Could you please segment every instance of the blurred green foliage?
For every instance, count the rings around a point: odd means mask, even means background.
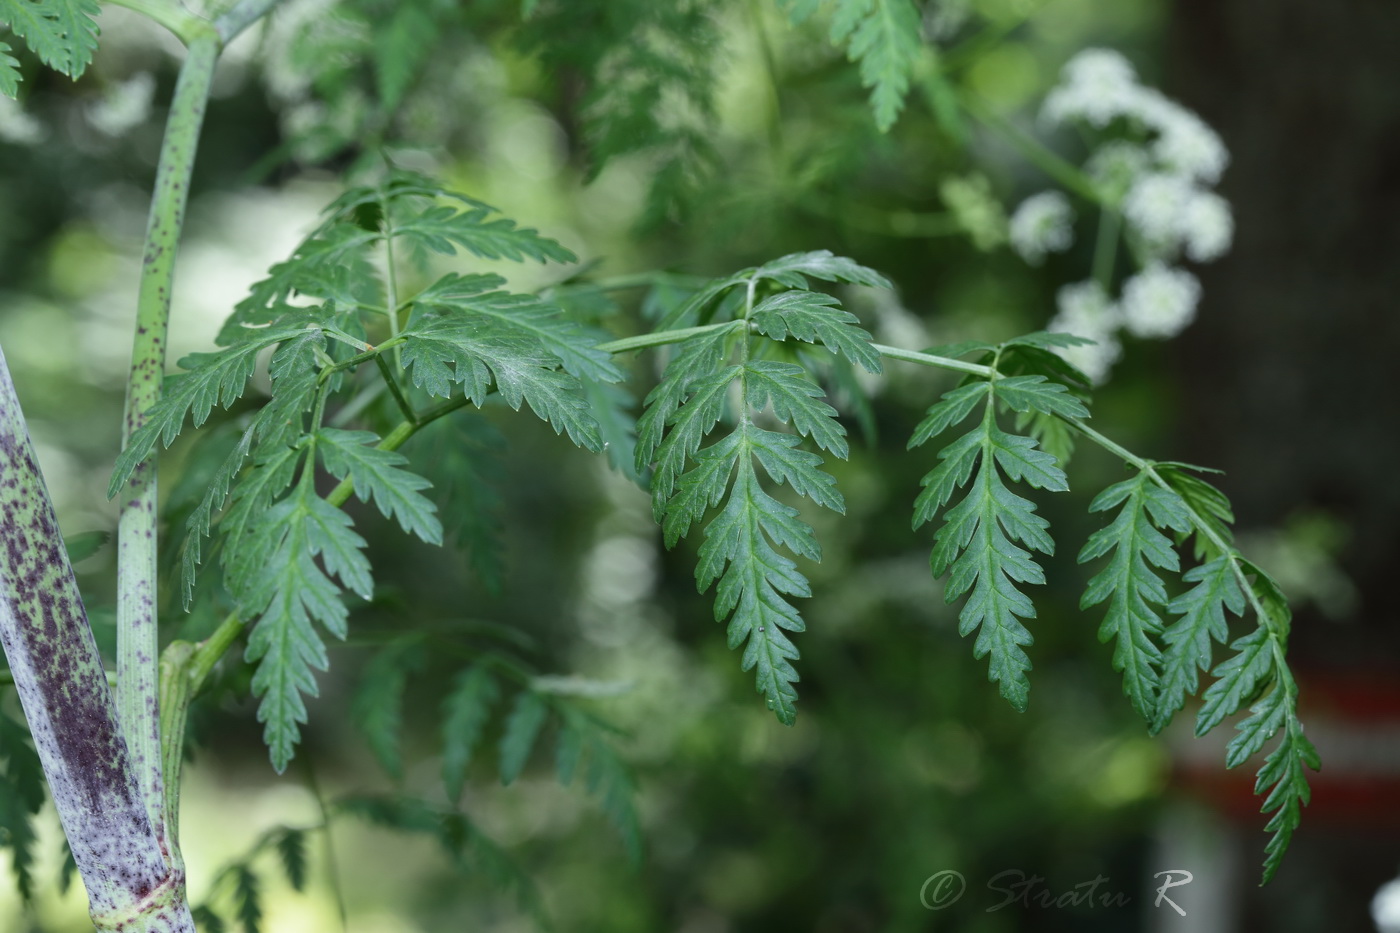
[[[1026,714],[1011,711],[975,661],[927,567],[928,541],[908,529],[908,510],[928,461],[902,450],[910,428],[950,379],[896,371],[868,407],[840,406],[857,435],[850,461],[831,463],[849,503],[847,515],[807,514],[824,544],[803,642],[803,715],[786,730],[756,703],[692,577],[697,541],[664,552],[643,491],[626,475],[500,407],[444,421],[405,449],[440,490],[454,490],[445,549],[404,538],[370,506],[350,505],[380,584],[335,655],[305,732],[305,766],[288,774],[333,804],[298,825],[361,816],[371,824],[436,826],[412,799],[452,811],[438,796],[441,706],[471,661],[499,654],[546,698],[549,684],[620,730],[611,740],[635,774],[641,859],[629,861],[627,820],[608,799],[581,794],[566,794],[539,778],[555,766],[546,754],[506,763],[481,754],[465,762],[459,833],[438,840],[454,858],[414,866],[392,891],[355,881],[376,872],[375,844],[338,845],[336,864],[298,834],[270,828],[256,852],[309,860],[312,889],[337,871],[350,913],[389,912],[397,930],[519,930],[529,912],[491,882],[511,878],[561,929],[635,932],[929,930],[920,885],[946,867],[982,880],[1010,867],[1047,875],[1056,891],[1101,874],[1139,898],[1146,847],[1167,778],[1166,751],[1146,739],[1095,636],[1098,614],[1080,612],[1073,550],[1049,556],[1032,652],[1036,689]],[[921,74],[899,121],[880,133],[857,75],[817,22],[792,27],[773,4],[538,3],[522,23],[515,2],[392,4],[353,0],[318,17],[293,4],[251,47],[225,65],[208,118],[176,299],[173,357],[206,345],[243,290],[308,229],[334,170],[378,158],[381,145],[407,164],[424,164],[580,253],[599,282],[660,268],[682,275],[722,273],[787,253],[825,247],[879,269],[898,285],[894,296],[851,287],[842,296],[880,340],[911,345],[1006,337],[1046,325],[1056,285],[1090,264],[1086,246],[1031,269],[1007,251],[994,207],[1046,184],[1011,148],[940,101],[938,83]],[[106,87],[149,68],[164,100],[176,65],[151,29],[112,8],[90,73],[76,84],[26,66],[26,107],[47,134],[35,144],[0,146],[0,332],[68,535],[111,529],[114,515],[103,494],[116,447],[143,194],[151,185],[158,113],[111,139],[84,118]],[[979,0],[937,37],[952,80],[1004,113],[1025,115],[1071,52],[1099,42],[1127,49],[1150,75],[1160,39],[1161,2]],[[250,668],[231,662],[191,715],[195,775],[273,787],[246,697]],[[1095,418],[1135,450],[1168,456],[1176,417],[1162,348],[1131,347]],[[187,515],[232,440],[238,407],[162,461],[170,568]],[[965,931],[1134,929],[1136,911],[986,911],[971,898],[938,919]],[[626,336],[665,299],[665,289],[592,293],[602,326]],[[172,637],[201,638],[219,619],[216,593],[204,593],[187,616],[170,573],[162,622]],[[249,860],[192,896],[232,898],[237,916],[257,913]],[[1087,497],[1073,493],[1041,504],[1066,541],[1088,537]],[[111,548],[85,559],[82,580],[97,615],[111,600]],[[397,694],[403,731],[359,717],[355,698],[378,688]],[[1091,490],[1120,478],[1118,462],[1083,450],[1080,475]],[[411,70],[387,70],[376,49],[400,41],[424,47]],[[518,291],[550,285],[557,270],[528,270],[512,282]],[[577,45],[541,42],[561,29],[576,33]],[[498,768],[520,779],[504,790],[491,786]]]

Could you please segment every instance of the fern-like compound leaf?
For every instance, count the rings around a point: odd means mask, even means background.
[[[246,592],[240,595],[240,612],[257,619],[249,635],[246,656],[258,665],[252,681],[253,693],[261,698],[258,714],[274,767],[280,774],[291,760],[301,724],[308,720],[302,694],[318,695],[314,671],[328,669],[327,652],[316,622],[337,638],[345,638],[347,610],[330,575],[337,575],[345,585],[367,599],[372,588],[369,564],[362,552],[365,541],[352,531],[349,517],[317,496],[309,483],[299,483],[294,492],[265,512],[253,532],[262,566],[251,575]],[[319,554],[325,569],[316,561]]]
[[[1158,719],[1159,667],[1162,657],[1157,641],[1164,627],[1159,611],[1169,603],[1167,589],[1156,569],[1177,572],[1180,561],[1170,539],[1159,528],[1188,533],[1192,527],[1189,514],[1177,494],[1156,484],[1147,470],[1141,470],[1134,478],[1113,485],[1101,492],[1089,506],[1091,513],[1121,507],[1110,525],[1093,533],[1079,554],[1078,561],[1085,564],[1111,553],[1110,562],[1091,579],[1080,602],[1081,610],[1107,602],[1107,610],[1098,633],[1100,642],[1116,639],[1112,666],[1123,674],[1123,689],[1136,711],[1150,723]]]
[[[1177,462],[1156,463],[1155,471],[1172,489],[1178,493],[1209,532],[1228,545],[1233,541],[1232,525],[1234,520],[1231,504],[1223,492],[1199,477],[1197,473],[1219,471]],[[1198,534],[1195,538],[1195,552],[1197,557],[1209,560],[1219,556],[1218,550],[1206,535]]]
[[[808,277],[828,282],[853,284],[892,290],[893,285],[885,276],[846,257],[838,256],[825,249],[802,253],[790,254],[768,262],[751,270],[738,273],[730,281],[742,281],[750,277],[770,280],[792,289],[809,289]]]
[[[1274,833],[1267,844],[1262,883],[1267,884],[1276,873],[1293,835],[1301,821],[1301,807],[1310,802],[1310,792],[1305,769],[1320,770],[1321,761],[1315,746],[1304,734],[1293,707],[1294,700],[1291,696],[1282,701],[1287,703],[1284,719],[1285,735],[1268,757],[1256,776],[1255,794],[1263,793],[1266,788],[1271,788],[1260,811],[1273,814],[1264,830]]]
[[[773,361],[754,360],[746,362],[743,373],[747,403],[755,412],[771,405],[774,416],[838,457],[845,459],[849,452],[845,429],[837,419],[837,411],[824,401],[824,393],[800,365]]]
[[[412,370],[414,383],[435,395],[449,396],[453,384],[460,384],[467,397],[480,407],[493,383],[504,400],[517,411],[523,402],[558,432],[565,433],[578,445],[597,452],[602,445],[597,424],[590,411],[577,377],[560,369],[560,360],[537,339],[515,331],[494,318],[461,308],[443,309],[417,307],[402,336],[406,341],[402,349],[403,366]]]
[[[500,697],[500,689],[487,666],[478,664],[466,669],[457,678],[453,688],[444,703],[442,724],[443,752],[442,776],[448,800],[455,802],[461,795],[467,769],[485,728],[493,707]]]
[[[792,684],[800,678],[791,663],[799,654],[785,632],[804,632],[805,624],[786,596],[810,597],[810,586],[792,561],[778,553],[768,539],[812,558],[820,555],[810,528],[796,518],[797,511],[777,501],[762,490],[750,459],[740,458],[748,444],[734,444],[738,470],[727,504],[706,528],[696,573],[697,583],[702,591],[719,580],[714,611],[717,622],[729,618],[728,643],[731,651],[747,644],[741,663],[743,670],[756,669],[756,686],[782,723],[795,722],[797,693]]]
[[[402,773],[402,757],[400,739],[403,729],[403,703],[409,674],[420,665],[420,657],[410,647],[402,645],[386,647],[366,665],[351,704],[351,718],[365,737],[374,756],[389,775],[397,779]]]
[[[645,409],[637,423],[637,442],[635,450],[635,466],[638,473],[646,473],[654,459],[668,426],[673,423],[681,406],[690,395],[694,383],[720,369],[725,347],[731,335],[723,330],[686,339],[677,346],[676,354],[667,365],[662,379],[645,399]]]
[[[1230,561],[1222,557],[1191,569],[1182,578],[1195,586],[1170,601],[1167,611],[1182,616],[1166,627],[1161,636],[1164,645],[1158,702],[1151,728],[1155,734],[1167,725],[1176,711],[1184,705],[1185,697],[1195,695],[1199,687],[1198,671],[1210,671],[1212,663],[1212,642],[1228,643],[1227,610],[1238,616],[1245,612],[1245,597],[1237,582]]]
[[[543,698],[533,691],[524,690],[517,694],[514,704],[507,718],[499,749],[500,776],[503,784],[511,784],[522,772],[548,716],[549,709]]]
[[[762,301],[752,310],[751,319],[759,331],[780,341],[790,336],[809,343],[821,342],[832,353],[839,353],[871,373],[880,373],[882,369],[881,357],[873,345],[873,337],[859,325],[856,316],[842,309],[837,299],[824,294],[796,289],[779,293]]]
[[[950,573],[944,596],[949,602],[971,591],[960,613],[960,632],[964,637],[980,629],[974,648],[974,658],[989,657],[989,678],[1000,685],[1000,693],[1020,711],[1028,701],[1030,659],[1023,649],[1034,641],[1020,619],[1035,617],[1035,607],[1016,583],[1044,583],[1043,571],[1033,558],[1033,550],[1052,555],[1054,544],[1047,531],[1049,522],[1035,513],[1034,503],[1010,491],[1001,476],[1054,492],[1069,488],[1064,474],[1032,438],[1008,434],[996,426],[995,410],[1003,380],[995,380],[975,389],[976,382],[949,392],[934,406],[910,443],[913,447],[934,435],[933,427],[947,427],[962,421],[981,399],[984,404],[983,417],[977,426],[941,450],[939,465],[923,478],[924,490],[915,502],[914,528],[933,520],[961,487],[968,486],[965,496],[946,511],[931,554],[931,568],[935,578]],[[1013,391],[1012,401],[1036,409],[1064,404],[1059,392],[1023,388]]]
[[[0,846],[11,851],[11,867],[22,899],[29,903],[34,893],[33,869],[37,838],[35,820],[46,799],[44,778],[41,763],[25,726],[6,715],[0,714],[0,785]]]
[[[409,461],[402,454],[377,448],[378,437],[371,432],[343,430],[323,427],[316,432],[317,452],[323,459],[327,471],[338,479],[351,478],[360,501],[367,501],[372,497],[383,515],[394,518],[407,533],[415,535],[427,543],[441,545],[442,528],[433,503],[419,492],[431,486],[428,480],[401,468]]]
[[[1197,715],[1196,732],[1198,736],[1204,735],[1251,700],[1268,681],[1274,667],[1273,642],[1266,628],[1261,627],[1235,640],[1229,647],[1236,653],[1216,667],[1211,673],[1216,679],[1206,691],[1202,707]]]
[[[559,359],[566,371],[580,378],[607,383],[623,381],[624,374],[613,362],[610,354],[595,348],[606,339],[604,332],[571,319],[558,307],[533,296],[513,295],[498,291],[506,282],[496,275],[477,275],[463,276],[453,273],[442,278],[415,296],[415,304],[431,307],[454,309],[492,321],[509,331],[518,333],[534,340]]]
[[[260,933],[263,914],[261,899],[261,883],[257,876],[247,864],[237,866],[234,872],[235,881],[234,886],[235,913],[243,928],[243,933]]]
[[[308,876],[308,870],[306,850],[306,831],[294,828],[285,828],[277,838],[275,845],[281,865],[291,887],[296,891],[301,892],[305,890]]]
[[[0,25],[8,25],[15,35],[21,38],[45,65],[75,79],[82,74],[90,62],[97,45],[98,29],[95,19],[101,10],[95,0],[0,0]],[[7,55],[0,57],[0,89],[12,97],[18,79],[16,62]]]
[[[858,62],[862,85],[871,89],[871,103],[878,127],[884,132],[893,125],[902,107],[922,49],[920,15],[911,0],[833,0],[830,35],[833,44],[845,46],[850,61]],[[796,22],[805,19],[822,4],[817,0],[789,0],[790,15]]]
[[[20,80],[19,61],[13,57],[11,47],[6,43],[0,40],[0,93],[12,99],[17,97]]]
[[[578,261],[576,255],[558,243],[530,228],[519,228],[511,218],[491,218],[492,210],[473,206],[464,210],[455,206],[439,205],[427,209],[417,216],[396,220],[392,233],[410,243],[444,255],[454,255],[459,247],[480,258],[492,260],[501,259],[520,261],[528,259],[569,263]]]
[[[192,415],[193,424],[197,427],[206,421],[215,405],[227,407],[241,397],[248,381],[252,377],[258,355],[264,348],[299,335],[304,328],[281,328],[262,333],[255,338],[220,352],[191,354],[179,362],[186,372],[168,377],[161,398],[148,411],[146,423],[132,435],[116,463],[108,488],[109,498],[118,494],[134,471],[151,453],[158,442],[168,447],[178,434],[187,415]]]

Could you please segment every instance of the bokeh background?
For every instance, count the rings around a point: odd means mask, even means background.
[[[1196,111],[1225,139],[1232,161],[1219,189],[1235,210],[1234,250],[1197,272],[1204,286],[1198,321],[1173,342],[1130,341],[1093,408],[1098,427],[1142,455],[1221,467],[1246,552],[1277,576],[1296,604],[1291,656],[1303,686],[1303,715],[1326,763],[1292,851],[1272,886],[1256,887],[1265,838],[1248,774],[1224,773],[1222,746],[1176,731],[1153,741],[1123,699],[1093,613],[1078,612],[1077,545],[1094,528],[1086,504],[1122,467],[1088,449],[1078,452],[1072,493],[1041,502],[1062,543],[1039,601],[1030,711],[1018,715],[997,696],[928,571],[929,530],[909,531],[908,510],[933,451],[904,452],[908,431],[949,379],[890,367],[867,411],[852,409],[853,457],[834,468],[851,507],[843,518],[813,515],[825,557],[809,573],[799,724],[784,729],[763,708],[693,581],[694,543],[665,552],[645,494],[629,478],[508,410],[466,416],[404,449],[441,486],[466,485],[480,509],[461,520],[500,534],[500,548],[431,548],[405,539],[371,510],[351,508],[370,543],[381,588],[335,651],[295,766],[279,778],[268,765],[238,662],[196,708],[182,824],[192,896],[234,916],[239,877],[259,879],[266,931],[528,931],[540,923],[505,879],[518,868],[557,929],[627,933],[1089,930],[1372,931],[1372,896],[1400,871],[1400,640],[1391,593],[1400,546],[1400,383],[1394,367],[1400,286],[1400,11],[1379,0],[1116,0],[947,0],[924,11],[956,83],[1027,132],[1062,63],[1086,45],[1122,50],[1147,82]],[[917,92],[891,133],[878,134],[851,69],[816,27],[794,30],[772,3],[722,3],[702,18],[720,79],[707,152],[674,199],[652,197],[656,152],[616,158],[593,177],[572,62],[542,63],[515,3],[479,3],[460,13],[393,121],[366,129],[362,114],[326,111],[316,94],[356,75],[356,27],[330,4],[293,1],[272,26],[241,38],[222,63],[205,131],[178,274],[170,359],[207,347],[235,300],[310,230],[345,170],[380,143],[573,248],[597,281],[661,269],[683,276],[720,274],[793,251],[828,248],[886,272],[898,291],[840,293],[883,342],[914,347],[1042,329],[1054,315],[1056,288],[1087,276],[1094,235],[1087,206],[1074,249],[1032,268],[989,234],[949,208],[946,179],[984,177],[992,201],[1007,205],[1054,184],[1002,137],[970,121],[960,138]],[[95,67],[76,84],[28,65],[23,108],[0,105],[0,335],[66,532],[114,529],[115,511],[102,495],[116,450],[145,208],[179,47],[131,13],[109,8]],[[445,851],[428,816],[410,833],[376,824],[414,821],[366,806],[318,828],[335,799],[444,801],[438,788],[440,702],[458,668],[442,655],[505,651],[618,730],[615,748],[634,773],[642,855],[634,860],[593,794],[557,782],[546,750],[511,787],[499,786],[490,754],[477,761],[460,810],[500,848],[497,869]],[[39,817],[32,901],[0,882],[0,929],[41,933],[87,930],[81,891],[60,892],[64,851],[48,809]],[[355,722],[364,670],[388,649],[408,657],[400,776],[386,775]],[[1002,908],[986,882],[1015,868],[1056,897],[1098,877],[1127,906]],[[110,640],[111,548],[79,565],[100,640]],[[283,826],[306,827],[307,889],[293,892],[268,840]],[[198,445],[181,442],[165,461],[163,489],[200,488]],[[646,290],[621,290],[604,325],[621,336],[640,330]],[[925,881],[950,868],[969,882],[961,902],[930,912]],[[181,614],[172,591],[164,629],[196,638],[216,620],[214,610]],[[1151,904],[1163,869],[1194,873],[1172,896],[1188,917]],[[546,287],[568,273],[535,267],[509,270],[516,290]],[[1045,142],[1075,160],[1085,141],[1052,133]],[[656,376],[650,357],[637,361],[638,387]]]

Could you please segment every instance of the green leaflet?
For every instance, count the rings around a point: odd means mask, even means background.
[[[831,352],[841,354],[870,373],[882,373],[882,364],[879,352],[874,349],[872,336],[858,325],[856,316],[842,309],[836,298],[820,293],[794,290],[781,293],[764,300],[754,308],[751,317],[759,331],[781,341],[790,334],[797,339],[812,343],[820,341]]]
[[[640,226],[653,227],[691,207],[700,183],[720,162],[711,139],[722,19],[712,0],[689,0],[683,3],[657,3],[652,0],[611,0],[605,7],[575,3],[542,4],[521,24],[514,35],[525,54],[540,61],[542,74],[584,96],[579,109],[583,137],[587,144],[590,178],[616,157],[642,152],[655,167]]]
[[[878,127],[884,132],[893,125],[902,107],[923,47],[919,12],[910,0],[834,0],[831,19],[830,38],[833,44],[845,46],[850,61],[859,62],[862,85],[871,89],[871,104]],[[824,4],[819,0],[786,0],[792,19],[799,23]]]
[[[419,467],[433,483],[447,537],[466,553],[477,578],[489,592],[499,593],[504,573],[502,500],[498,488],[504,480],[500,457],[506,442],[491,422],[479,416],[441,419],[423,430],[415,441],[415,449],[420,455]]]
[[[1182,616],[1177,621],[1167,626],[1161,637],[1166,647],[1162,657],[1162,669],[1157,709],[1151,725],[1152,733],[1160,732],[1170,721],[1176,710],[1182,708],[1186,696],[1195,695],[1198,689],[1198,671],[1209,671],[1212,663],[1212,641],[1224,644],[1229,642],[1226,610],[1241,616],[1245,609],[1245,599],[1227,559],[1219,558],[1194,568],[1183,575],[1183,580],[1196,585],[1170,601],[1168,611]]]
[[[1039,375],[970,383],[945,394],[931,409],[910,440],[911,449],[965,419],[980,402],[985,407],[978,425],[940,451],[940,464],[923,479],[924,490],[915,501],[913,527],[932,521],[963,485],[969,492],[946,511],[930,557],[934,577],[950,573],[945,596],[949,602],[972,591],[960,614],[960,634],[965,636],[981,628],[974,646],[974,658],[989,656],[989,679],[999,682],[1002,695],[1020,711],[1028,700],[1030,659],[1022,649],[1034,640],[1020,620],[1035,617],[1035,608],[1016,583],[1043,583],[1043,573],[1031,552],[1054,553],[1046,519],[1035,514],[1035,504],[1009,491],[1001,476],[1049,491],[1066,491],[1068,482],[1051,455],[1038,449],[1032,438],[1008,434],[997,428],[995,412],[998,401],[1017,411],[1032,410],[1083,417],[1088,413],[1063,387]]]
[[[275,845],[281,865],[291,887],[298,892],[303,892],[306,888],[308,872],[306,849],[306,833],[300,829],[286,828],[277,838]]]
[[[550,353],[558,358],[566,371],[580,378],[613,384],[623,380],[624,374],[613,362],[610,354],[595,348],[608,338],[601,330],[583,324],[566,316],[559,307],[533,296],[512,295],[498,290],[507,283],[496,275],[461,276],[454,273],[445,276],[416,295],[412,301],[419,306],[453,309],[489,320],[508,331],[536,340]]]
[[[365,667],[351,705],[351,717],[366,739],[373,754],[388,774],[396,779],[402,776],[402,757],[399,740],[403,730],[403,703],[409,674],[421,668],[423,657],[415,644],[395,644],[382,649]]]
[[[755,358],[751,342],[772,354],[788,338],[821,344],[845,360],[879,372],[880,360],[869,335],[832,297],[808,291],[812,280],[889,287],[880,274],[826,251],[792,254],[707,284],[667,315],[667,326],[735,315],[732,329],[717,321],[715,330],[682,340],[637,423],[636,464],[639,473],[652,465],[651,487],[654,517],[662,524],[667,547],[672,547],[713,508],[721,507],[705,528],[695,579],[702,592],[716,584],[715,618],[727,622],[729,648],[744,647],[742,670],[755,670],[756,686],[782,723],[794,722],[798,651],[786,633],[804,631],[805,624],[789,597],[811,595],[808,581],[780,548],[816,561],[821,555],[813,532],[795,510],[764,491],[757,466],[773,481],[824,507],[843,513],[845,505],[832,477],[821,470],[822,456],[800,448],[804,436],[838,458],[848,456],[847,432],[807,369],[792,362]],[[703,448],[702,444],[728,412],[738,423],[724,437]],[[796,435],[769,430],[754,423],[765,412],[796,430]],[[739,362],[725,361],[737,348]]]
[[[431,486],[428,480],[400,468],[409,461],[402,454],[373,447],[381,439],[371,432],[342,430],[322,427],[316,432],[317,448],[328,472],[338,479],[350,478],[360,501],[368,501],[372,496],[382,515],[394,518],[406,533],[416,535],[428,544],[442,544],[442,527],[433,504],[419,492]]]
[[[236,917],[243,928],[243,933],[260,933],[263,913],[261,902],[261,885],[256,875],[246,864],[238,866],[234,874],[235,881],[234,896]]]
[[[1266,684],[1273,671],[1272,639],[1265,628],[1261,627],[1229,644],[1236,653],[1216,667],[1211,673],[1216,679],[1206,691],[1202,708],[1197,714],[1196,735],[1203,736],[1217,726],[1223,719],[1249,703]]]
[[[13,49],[6,43],[0,40],[0,93],[12,99],[17,97],[20,80],[19,61],[10,54]]]
[[[37,837],[33,821],[47,800],[40,758],[33,748],[27,727],[0,713],[0,816],[0,846],[11,850],[11,866],[21,898],[27,903],[34,894],[33,867]]]
[[[32,52],[47,66],[75,79],[81,76],[90,62],[97,45],[98,29],[95,19],[100,11],[96,0],[0,0],[0,25],[8,25],[15,35],[23,39]],[[10,97],[15,97],[19,80],[18,62],[8,54],[10,47],[0,42],[0,92]]]
[[[444,702],[442,722],[443,750],[443,782],[449,801],[455,802],[460,798],[467,769],[493,707],[500,695],[500,690],[486,665],[477,664],[467,669],[459,675],[452,691]]]
[[[610,728],[592,716],[571,706],[561,706],[559,727],[556,742],[556,774],[561,784],[568,786],[582,765],[583,781],[588,792],[599,797],[603,811],[621,838],[629,856],[635,864],[641,859],[641,832],[634,802],[636,794],[635,781],[629,769],[608,741]]]
[[[500,747],[500,776],[503,784],[510,784],[520,775],[528,759],[548,715],[548,707],[538,694],[528,690],[518,693],[513,707],[506,721]]]
[[[559,368],[559,359],[540,342],[500,322],[494,315],[479,313],[475,307],[444,309],[417,307],[402,335],[405,341],[402,351],[403,366],[412,370],[414,384],[434,395],[449,396],[454,385],[461,385],[465,395],[480,407],[492,384],[509,405],[518,411],[523,400],[558,432],[565,433],[578,445],[597,452],[602,446],[598,426],[590,411],[577,377]],[[478,304],[507,305],[516,297],[499,291],[475,299]]]
[[[119,493],[135,470],[153,451],[158,441],[168,447],[179,433],[187,414],[191,415],[195,428],[204,423],[217,403],[227,407],[241,397],[247,382],[253,374],[258,354],[265,348],[303,333],[303,327],[285,327],[259,333],[257,337],[220,352],[191,354],[179,362],[186,372],[168,377],[161,397],[149,411],[147,422],[133,434],[117,460],[108,488],[109,499]]]
[[[1233,541],[1232,524],[1235,518],[1230,504],[1223,492],[1193,474],[1201,472],[1219,472],[1214,470],[1182,463],[1166,462],[1156,464],[1154,469],[1164,482],[1180,495],[1203,526],[1228,545]],[[1220,556],[1217,549],[1204,534],[1196,534],[1194,551],[1198,558],[1211,559]]]
[[[440,205],[428,208],[415,216],[394,222],[393,235],[402,238],[409,243],[445,255],[454,255],[459,247],[480,258],[491,260],[502,259],[522,261],[528,258],[541,262],[552,261],[566,263],[578,261],[573,253],[556,242],[529,228],[518,228],[513,220],[506,218],[491,219],[492,209],[474,206],[463,210],[455,206]]]
[[[799,654],[784,631],[803,632],[806,624],[784,596],[811,596],[809,585],[792,561],[778,553],[768,540],[815,560],[820,553],[810,528],[797,519],[797,511],[778,502],[761,489],[751,461],[752,441],[746,434],[732,448],[739,468],[727,505],[706,528],[695,577],[702,592],[719,579],[715,607],[717,622],[731,616],[726,639],[731,650],[747,645],[741,662],[742,670],[756,669],[756,686],[765,696],[766,702],[784,724],[794,723],[797,673],[791,663]],[[703,465],[692,472],[698,482],[713,485],[717,475],[721,483],[729,477],[706,470]]]
[[[1107,602],[1108,606],[1098,635],[1100,642],[1116,639],[1112,666],[1123,674],[1123,689],[1137,712],[1150,723],[1158,719],[1159,666],[1163,658],[1155,639],[1164,627],[1158,610],[1169,602],[1165,584],[1153,568],[1178,572],[1179,559],[1170,539],[1158,529],[1169,529],[1185,534],[1192,529],[1190,517],[1178,495],[1155,484],[1147,470],[1141,470],[1133,479],[1114,484],[1099,494],[1088,508],[1094,513],[1122,506],[1112,523],[1092,534],[1077,558],[1085,564],[1112,552],[1111,560],[1089,583],[1080,602],[1081,610]]]
[[[276,771],[283,772],[299,738],[299,725],[308,721],[302,694],[317,695],[314,671],[328,669],[326,649],[315,622],[341,640],[346,636],[347,609],[340,598],[340,589],[329,577],[333,574],[365,599],[372,590],[369,564],[362,552],[365,541],[352,531],[349,516],[317,496],[311,484],[303,481],[289,497],[268,509],[252,533],[264,566],[249,572],[246,588],[235,592],[243,615],[257,620],[249,634],[246,657],[258,665],[252,681],[253,693],[261,698],[258,714]],[[316,562],[319,554],[325,569]]]

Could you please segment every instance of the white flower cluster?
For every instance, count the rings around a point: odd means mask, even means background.
[[[1059,354],[1086,374],[1097,384],[1105,380],[1111,367],[1121,355],[1122,347],[1116,335],[1121,326],[1121,313],[1098,282],[1088,281],[1062,287],[1057,294],[1058,313],[1048,326],[1048,331],[1066,333],[1093,340],[1095,344],[1057,350]]]
[[[1053,125],[1076,119],[1103,129],[1116,119],[1128,120],[1148,130],[1154,138],[1145,148],[1115,140],[1100,148],[1088,162],[1089,173],[1115,201],[1120,199],[1124,216],[1153,258],[1171,259],[1183,252],[1194,261],[1212,261],[1228,251],[1233,237],[1233,221],[1228,202],[1206,187],[1218,182],[1230,159],[1221,138],[1194,113],[1156,91],[1140,84],[1130,63],[1116,51],[1088,48],[1065,64],[1060,83],[1047,95],[1041,116]]]
[[[1068,333],[1095,341],[1093,345],[1057,350],[1061,355],[1088,375],[1096,384],[1104,381],[1111,367],[1121,357],[1122,349],[1118,334],[1123,328],[1136,337],[1165,339],[1177,336],[1194,320],[1201,295],[1201,285],[1192,273],[1152,261],[1148,266],[1125,282],[1120,302],[1114,303],[1098,282],[1091,281],[1065,286],[1057,295],[1057,314],[1048,325],[1049,331]]]
[[[1029,197],[1018,206],[1009,221],[1009,237],[1012,248],[1025,260],[1033,265],[1040,265],[1047,253],[1064,251],[1072,245],[1074,212],[1067,198],[1059,191],[1047,191]]]
[[[1169,265],[1183,254],[1192,261],[1209,262],[1225,254],[1231,246],[1235,227],[1229,203],[1212,189],[1228,166],[1229,154],[1220,138],[1199,116],[1153,89],[1140,84],[1132,65],[1117,51],[1088,48],[1066,63],[1059,83],[1047,96],[1042,111],[1043,120],[1053,125],[1075,120],[1103,130],[1119,119],[1136,132],[1137,143],[1119,139],[1104,142],[1086,163],[1085,170],[1110,204],[1117,205],[1127,226],[1128,241],[1143,268],[1125,282],[1117,304],[1096,282],[1064,287],[1058,295],[1058,313],[1049,328],[1096,340],[1096,345],[1061,351],[1098,383],[1121,354],[1120,329],[1145,339],[1177,336],[1195,317],[1201,294],[1200,282],[1192,273]],[[1012,236],[1015,243],[1016,225],[1013,217]]]

